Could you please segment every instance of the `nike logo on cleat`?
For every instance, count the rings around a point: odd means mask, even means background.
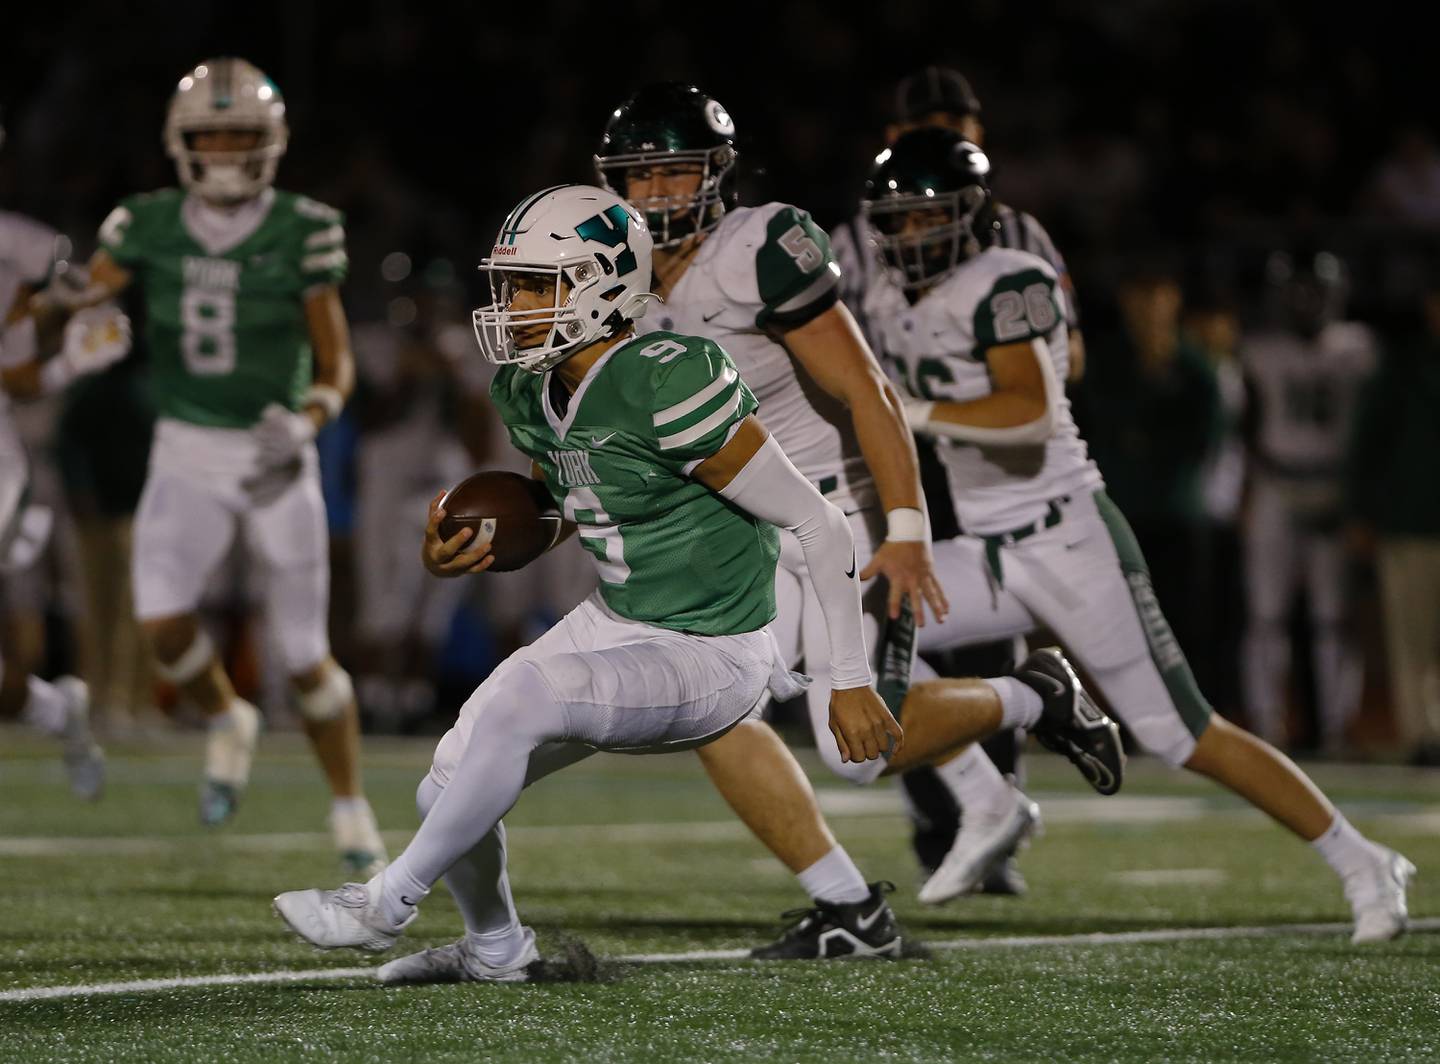
[[[863,932],[868,932],[875,924],[881,915],[885,910],[886,907],[882,902],[869,916],[857,915],[856,920],[857,927]]]

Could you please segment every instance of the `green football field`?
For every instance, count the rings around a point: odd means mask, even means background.
[[[339,883],[323,821],[327,802],[317,772],[295,736],[266,736],[248,800],[232,826],[207,833],[194,820],[198,741],[174,740],[157,753],[116,749],[107,798],[94,807],[72,801],[46,748],[15,732],[1,732],[0,750],[0,1061],[749,1061],[1436,1061],[1440,1052],[1440,775],[1392,767],[1317,766],[1314,773],[1362,829],[1409,855],[1422,870],[1411,897],[1418,929],[1391,945],[1352,949],[1338,924],[1349,917],[1336,880],[1309,849],[1207,784],[1137,760],[1122,796],[1103,800],[1082,789],[1068,766],[1046,753],[1031,757],[1030,791],[1043,805],[1047,830],[1021,858],[1031,889],[1026,899],[971,898],[938,910],[920,907],[894,789],[835,786],[811,766],[832,824],[870,877],[896,881],[895,908],[931,956],[897,962],[759,963],[686,954],[740,949],[774,936],[780,912],[804,902],[792,880],[731,818],[690,755],[644,758],[597,757],[536,785],[507,820],[516,900],[547,953],[565,955],[579,941],[601,960],[591,982],[383,989],[364,978],[370,955],[317,952],[289,936],[269,908],[278,890]],[[414,826],[413,789],[428,763],[431,741],[372,742],[367,752],[369,790],[393,850]],[[461,925],[444,891],[434,894],[407,939],[413,949],[454,939]],[[108,993],[102,984],[154,982]]]

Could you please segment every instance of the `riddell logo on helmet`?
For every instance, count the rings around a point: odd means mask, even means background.
[[[510,245],[496,245],[493,249],[492,256],[512,256],[518,254],[518,248]]]

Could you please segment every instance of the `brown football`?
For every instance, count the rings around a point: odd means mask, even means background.
[[[544,486],[532,478],[505,471],[487,471],[472,475],[446,493],[441,502],[445,514],[439,526],[440,537],[448,540],[467,526],[475,529],[467,547],[490,538],[495,560],[489,568],[495,571],[509,571],[522,568],[543,553],[553,541],[561,518]]]

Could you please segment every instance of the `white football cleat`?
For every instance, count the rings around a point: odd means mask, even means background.
[[[1344,881],[1345,893],[1355,917],[1355,928],[1350,941],[1356,945],[1388,941],[1401,935],[1408,926],[1407,891],[1409,882],[1417,873],[1412,862],[1388,848],[1378,847],[1379,853],[1372,867],[1347,876]]]
[[[80,798],[93,801],[99,798],[103,788],[105,776],[104,753],[95,741],[90,728],[88,686],[81,680],[72,676],[63,676],[54,681],[54,686],[66,698],[66,721],[62,735],[64,764],[72,792]]]
[[[389,984],[415,984],[469,982],[521,982],[530,979],[529,967],[540,959],[533,931],[525,926],[523,948],[514,960],[499,966],[487,964],[466,947],[464,939],[442,947],[428,949],[387,962],[376,970],[376,980]]]
[[[960,829],[950,850],[940,865],[920,889],[919,900],[924,904],[937,905],[973,891],[997,862],[1002,861],[1024,840],[1036,830],[1040,821],[1039,806],[1011,785],[1013,800],[1010,806],[996,811],[986,810],[980,813],[964,812]]]
[[[343,807],[331,807],[330,824],[336,847],[347,874],[368,881],[381,873],[388,863],[386,852],[372,809],[367,801],[360,799]]]
[[[333,891],[314,889],[286,892],[276,896],[273,901],[274,910],[291,929],[313,945],[322,949],[353,948],[382,953],[392,947],[403,931],[418,916],[418,910],[412,911],[403,923],[394,926],[380,913],[377,896],[373,901],[366,883],[347,883]]]
[[[205,773],[200,802],[200,821],[209,827],[220,824],[232,817],[238,805],[239,797],[248,781],[262,719],[257,708],[245,701],[237,698],[226,712],[211,719],[207,736]]]

